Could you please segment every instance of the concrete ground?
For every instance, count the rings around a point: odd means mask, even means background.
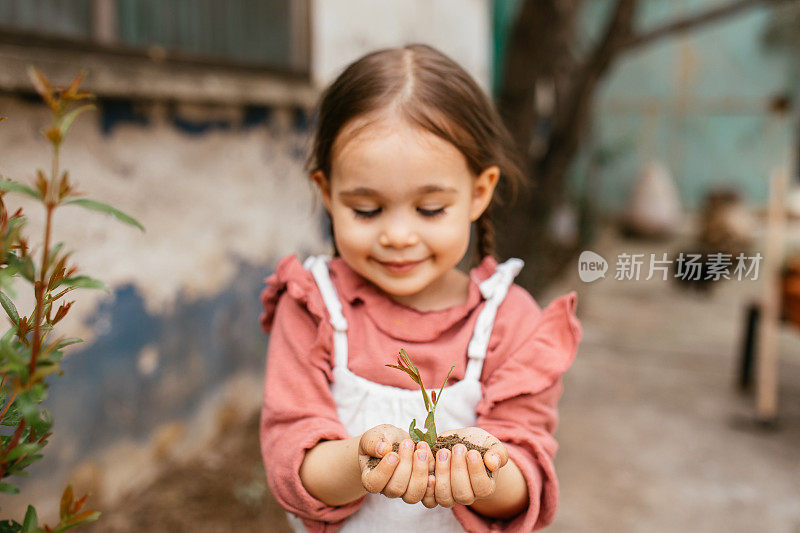
[[[675,253],[685,236],[666,243],[647,243],[625,240],[607,230],[593,249],[609,261],[608,277],[591,283],[580,282],[576,272],[550,291],[550,298],[573,288],[579,290],[578,312],[585,334],[573,367],[565,376],[565,391],[560,406],[560,425],[556,434],[560,444],[556,464],[561,486],[560,508],[551,530],[560,533],[583,532],[744,532],[800,533],[800,330],[785,325],[780,332],[780,391],[778,424],[772,431],[755,424],[753,396],[739,393],[736,387],[745,303],[762,289],[758,281],[717,281],[710,296],[684,291],[672,281],[615,281],[614,266],[618,253]],[[797,224],[792,235],[800,236]]]

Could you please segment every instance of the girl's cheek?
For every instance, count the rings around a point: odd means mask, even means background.
[[[429,232],[429,237],[431,241],[442,245],[449,246],[457,245],[463,241],[469,241],[470,231],[470,226],[468,222],[461,224],[456,223],[444,226],[436,227],[433,231]]]
[[[359,223],[359,221],[341,221],[337,224],[334,220],[334,228],[337,244],[340,248],[345,247],[352,250],[370,250],[373,241],[378,237],[373,235],[375,232],[371,225]]]

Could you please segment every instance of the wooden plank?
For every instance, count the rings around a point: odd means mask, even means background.
[[[770,193],[767,216],[767,229],[763,270],[763,289],[761,327],[758,342],[756,394],[756,406],[757,416],[760,421],[767,423],[773,422],[777,416],[778,398],[778,331],[780,319],[780,271],[785,250],[785,234],[786,216],[784,202],[789,173],[784,167],[774,171],[770,179]]]

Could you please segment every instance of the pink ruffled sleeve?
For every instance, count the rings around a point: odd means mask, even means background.
[[[267,358],[265,385],[260,430],[261,448],[269,485],[274,496],[284,508],[302,518],[307,529],[312,532],[334,532],[362,505],[364,498],[343,506],[331,507],[311,496],[300,481],[299,470],[306,451],[321,441],[348,438],[347,431],[338,419],[330,388],[332,376],[331,359],[331,329],[324,304],[311,275],[305,270],[294,255],[280,261],[274,274],[265,280],[267,285],[261,294],[262,312],[259,320],[264,331],[271,332]]]
[[[489,356],[501,361],[496,366],[486,364],[483,379],[484,396],[477,408],[478,418],[476,424],[501,440],[506,446],[510,457],[520,469],[527,482],[529,502],[526,510],[509,520],[487,518],[463,506],[454,506],[454,513],[466,530],[477,532],[490,531],[527,532],[545,527],[553,521],[558,503],[558,484],[553,461],[558,446],[553,436],[558,420],[557,404],[562,392],[561,375],[572,365],[583,331],[575,314],[577,295],[573,292],[556,299],[541,312],[529,296],[512,298],[510,291],[508,305],[504,303],[498,313],[496,332],[501,339],[490,340]],[[505,354],[491,353],[493,345],[496,352],[507,350]],[[526,327],[519,316],[528,317]]]

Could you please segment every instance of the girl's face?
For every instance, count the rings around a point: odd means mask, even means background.
[[[333,150],[330,180],[319,171],[311,176],[320,188],[325,205],[332,218],[336,244],[341,256],[352,269],[400,302],[413,307],[426,307],[453,294],[454,270],[468,248],[471,222],[476,220],[488,205],[499,176],[499,168],[493,165],[476,177],[472,174],[462,153],[450,143],[423,129],[414,127],[393,115],[358,129],[364,122],[357,119],[345,125],[337,137]]]

